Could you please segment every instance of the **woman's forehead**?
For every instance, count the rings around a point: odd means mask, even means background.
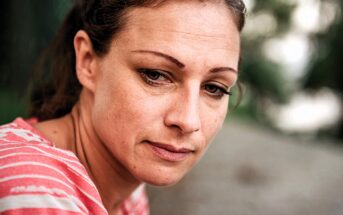
[[[163,7],[145,8],[137,8],[129,12],[127,22],[121,33],[124,33],[131,42],[158,43],[156,42],[173,42],[173,40],[181,40],[178,42],[196,41],[201,44],[210,43],[217,48],[222,48],[239,49],[240,36],[230,11],[221,5],[210,3],[200,3],[197,1],[186,2],[171,3],[163,5]]]
[[[195,31],[200,35],[206,35],[210,36],[217,35],[222,35],[235,30],[236,26],[232,13],[228,8],[228,7],[222,4],[210,2],[188,1],[183,2],[181,1],[173,1],[158,7],[140,7],[132,9],[128,12],[127,27],[134,25],[141,26],[146,28],[177,29],[186,32],[190,30]]]
[[[233,59],[234,68],[238,61],[240,46],[240,36],[230,12],[227,8],[217,4],[209,3],[207,4],[196,2],[186,2],[182,3],[166,4],[162,7],[150,8],[140,8],[130,11],[126,25],[120,34],[118,34],[116,45],[124,45],[125,49],[140,50],[157,50],[182,56],[185,52],[189,55],[214,55],[219,61],[223,62],[229,59]]]

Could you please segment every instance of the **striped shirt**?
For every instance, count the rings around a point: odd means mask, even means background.
[[[72,152],[57,148],[39,132],[21,118],[17,118],[14,122],[0,126],[0,214],[16,215],[17,214],[51,214],[62,215],[88,214],[103,215],[108,214],[102,203],[100,196],[94,184],[88,175],[84,167]],[[119,215],[148,215],[149,211],[148,202],[144,187],[144,184],[135,191],[120,205]]]

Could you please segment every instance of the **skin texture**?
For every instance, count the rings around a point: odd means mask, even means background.
[[[40,123],[35,127],[41,131],[60,148],[71,150],[79,157],[97,186],[107,209],[114,214],[121,200],[127,196],[142,182],[158,185],[171,185],[180,180],[202,156],[222,125],[227,111],[229,96],[221,92],[230,89],[236,82],[240,47],[239,33],[228,8],[222,3],[203,3],[196,1],[171,1],[170,3],[154,8],[137,8],[128,12],[128,22],[122,31],[113,39],[108,53],[104,56],[100,57],[95,54],[87,34],[83,30],[77,33],[74,40],[76,55],[76,69],[79,80],[83,87],[79,101],[71,113],[62,118]],[[154,69],[159,71],[153,71],[145,69]]]

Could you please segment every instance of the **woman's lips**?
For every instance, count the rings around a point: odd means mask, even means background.
[[[184,160],[194,152],[195,151],[187,148],[177,148],[172,145],[165,144],[146,141],[144,142],[148,143],[152,150],[154,154],[161,158],[161,159],[173,162],[176,162]]]

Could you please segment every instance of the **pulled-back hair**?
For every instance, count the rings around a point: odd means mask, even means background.
[[[36,117],[40,120],[45,120],[60,117],[70,112],[75,103],[78,101],[80,92],[82,87],[76,76],[75,65],[75,53],[73,45],[73,39],[78,30],[85,30],[90,37],[94,51],[97,55],[101,56],[106,54],[112,39],[123,27],[126,23],[125,16],[128,10],[137,7],[153,7],[168,2],[168,0],[76,0],[73,6],[67,15],[49,47],[43,55],[36,70],[41,74],[40,82],[33,84],[33,89],[31,94],[29,110],[29,115]],[[244,25],[245,19],[245,4],[240,0],[224,0],[225,3],[233,14],[238,31],[241,31]]]

